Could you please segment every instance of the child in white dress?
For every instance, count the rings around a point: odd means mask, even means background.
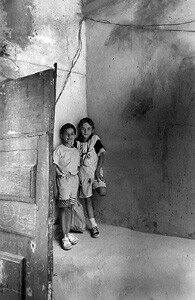
[[[53,154],[53,162],[55,167],[56,179],[58,191],[58,206],[60,209],[60,219],[62,230],[64,236],[62,240],[62,247],[64,250],[68,250],[72,248],[72,245],[76,244],[79,240],[76,236],[70,233],[71,222],[72,218],[72,207],[74,204],[77,196],[79,184],[78,169],[80,164],[80,160],[79,151],[73,146],[76,135],[76,129],[73,124],[68,123],[61,127],[60,133],[60,137],[62,142],[56,149]]]

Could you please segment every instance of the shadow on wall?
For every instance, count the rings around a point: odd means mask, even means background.
[[[143,0],[138,2],[137,10],[134,18],[134,22],[138,24],[156,24],[160,23],[159,19],[164,17],[165,15],[166,17],[166,13],[170,13],[170,11],[175,11],[183,1],[181,0],[172,0],[168,1],[164,0],[163,1],[149,0]]]
[[[195,114],[194,105],[195,85],[194,81],[195,75],[195,57],[189,47],[178,38],[171,34],[167,37],[166,33],[143,32],[139,33],[129,28],[125,30],[117,26],[111,33],[104,46],[117,46],[118,50],[123,51],[128,48],[140,58],[140,84],[131,89],[128,102],[121,112],[120,120],[125,120],[130,129],[128,138],[132,138],[132,128],[141,135],[133,138],[134,147],[129,147],[129,154],[122,150],[110,155],[108,173],[117,174],[119,179],[109,185],[119,185],[121,189],[129,186],[131,190],[126,197],[131,199],[131,204],[127,204],[123,201],[123,210],[118,204],[107,207],[102,204],[98,206],[98,215],[102,221],[106,220],[104,209],[112,211],[113,217],[109,216],[113,224],[151,232],[190,237],[194,236],[193,219],[194,212],[193,203],[195,192],[193,185],[195,174],[195,159],[195,148],[194,143],[195,135],[194,124]],[[111,165],[114,160],[118,168]],[[115,198],[115,193],[111,193],[111,197]],[[131,167],[126,166],[128,160]]]
[[[168,13],[166,12],[175,11],[178,6],[184,1],[180,0],[171,0],[167,1],[167,0],[158,1],[154,0],[111,0],[86,0],[83,6],[83,14],[86,16],[101,15],[109,17],[115,15],[121,15],[125,12],[131,10],[136,4],[136,12],[134,18],[134,23],[141,24],[145,24],[149,23],[151,24],[158,23],[159,19],[163,17]]]
[[[194,97],[195,93],[195,57],[186,57],[181,60],[176,72],[172,75],[164,93],[150,96],[150,90],[151,82],[155,82],[156,78],[151,76],[146,76],[147,79],[131,91],[129,105],[122,111],[122,118],[126,119],[134,127],[139,128],[139,130],[149,143],[149,152],[155,166],[160,169],[161,183],[159,187],[159,196],[157,199],[156,186],[152,182],[152,174],[147,174],[147,170],[143,170],[143,152],[131,159],[130,164],[136,166],[128,177],[132,184],[138,188],[134,190],[134,196],[139,207],[139,211],[142,212],[142,219],[140,217],[133,228],[144,229],[151,232],[158,233],[162,232],[166,234],[170,233],[177,236],[193,237],[194,233],[193,229],[194,207],[193,202],[195,190],[193,184],[195,177],[195,142],[195,130],[194,125],[195,121]],[[140,177],[134,170],[139,170],[151,177],[151,181]],[[135,180],[136,176],[138,180]]]
[[[108,194],[105,201],[96,202],[99,219],[107,223],[128,227],[133,229],[165,234],[189,237],[193,237],[195,231],[193,218],[195,212],[193,202],[195,195],[194,181],[195,175],[195,134],[194,125],[195,113],[194,106],[195,84],[195,59],[194,34],[189,32],[177,32],[166,31],[159,27],[154,30],[128,26],[108,25],[103,32],[104,24],[91,24],[89,20],[88,25],[88,78],[88,110],[91,116],[102,129],[102,139],[106,141],[108,153],[105,169],[107,174],[108,186]],[[123,0],[120,5],[116,0],[108,20],[113,20],[117,14],[117,23],[125,24],[151,25],[174,22],[177,9],[179,13],[177,20],[187,17],[181,9],[183,5],[182,0],[163,1],[147,0],[133,1],[133,8],[129,7],[131,1]],[[109,8],[105,6],[106,12],[98,11],[100,20],[106,16],[107,11],[111,12],[111,6],[109,1],[102,1],[108,4]],[[130,13],[129,21],[122,18],[128,14],[124,10],[125,4]],[[99,51],[95,48],[96,44]]]

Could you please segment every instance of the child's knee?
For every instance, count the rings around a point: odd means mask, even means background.
[[[85,201],[86,205],[88,205],[92,204],[92,198],[90,197],[86,198],[85,197]]]
[[[99,187],[95,189],[97,190],[95,191],[97,191],[99,195],[103,197],[104,195],[105,197],[107,192],[106,187]]]

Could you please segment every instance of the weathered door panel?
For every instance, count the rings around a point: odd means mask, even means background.
[[[17,201],[31,202],[35,202],[35,193],[36,171],[37,161],[38,157],[37,153],[38,141],[38,137],[27,137],[25,138],[16,138],[4,139],[0,140],[0,166],[1,170],[0,175],[0,198],[2,199],[11,200],[15,199]]]
[[[53,221],[52,216],[53,211],[52,164],[53,125],[54,117],[54,70],[50,69],[43,72],[15,80],[7,81],[0,86],[0,300],[14,300],[29,299],[38,300],[51,299],[52,270],[53,262],[52,243],[53,241],[52,228]]]
[[[24,285],[23,281],[24,273],[24,259],[23,257],[2,252],[1,254],[0,267],[2,275],[2,281],[0,285],[0,295],[2,292],[3,298],[4,299],[9,300],[13,299],[17,299],[19,300],[21,299],[20,295],[24,294]]]
[[[37,208],[36,204],[29,204],[21,202],[11,201],[1,201],[0,204],[0,214],[1,218],[0,223],[0,229],[5,231],[7,232],[19,234],[26,236],[33,237],[35,237],[36,225],[36,218]]]
[[[44,71],[44,72],[36,74],[15,80],[9,81],[1,85],[0,90],[1,101],[0,102],[0,136],[7,136],[20,134],[36,134],[44,132],[52,131],[53,127],[51,120],[53,106],[49,99],[54,98],[54,87],[53,80],[48,72],[53,72],[51,71]],[[52,89],[47,87],[51,87],[52,85]]]

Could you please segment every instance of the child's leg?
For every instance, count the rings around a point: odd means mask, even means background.
[[[61,221],[63,236],[68,236],[68,235],[70,231],[72,215],[72,211],[71,206],[63,208],[61,210]]]
[[[72,219],[73,207],[71,204],[70,206],[62,209],[61,218],[62,229],[64,238],[62,240],[62,245],[65,250],[68,250],[72,248],[72,245],[78,244],[79,240],[74,234],[70,233],[71,223]]]
[[[69,207],[65,207],[61,209],[61,219],[60,217],[62,229],[63,235],[64,236],[62,240],[62,246],[64,250],[70,250],[72,247],[72,245],[70,241],[68,236],[70,231],[71,221],[72,211],[70,205]]]
[[[94,212],[92,204],[92,198],[90,197],[86,198],[85,199],[86,207],[87,215],[89,219],[94,218]]]
[[[67,181],[67,177],[58,178],[59,196],[58,202],[59,201],[58,205],[61,211],[60,214],[60,219],[63,235],[64,236],[62,240],[62,246],[64,250],[68,250],[72,248],[72,245],[77,243],[78,242],[78,238],[77,238],[72,234],[70,234],[71,223],[72,219],[72,207],[75,201],[76,196],[78,187],[78,176],[73,176],[75,177],[70,177]],[[74,191],[74,195],[72,195],[73,193]]]
[[[99,232],[97,226],[97,224],[94,217],[94,212],[92,202],[92,198],[90,197],[86,198],[85,199],[87,215],[89,219],[91,226],[91,236],[95,238],[99,236]]]

